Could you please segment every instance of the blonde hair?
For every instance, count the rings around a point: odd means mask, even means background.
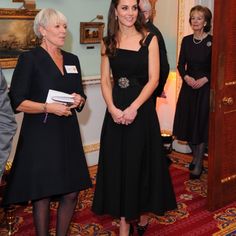
[[[62,23],[67,24],[67,20],[66,18],[61,12],[54,9],[48,8],[44,8],[46,9],[42,9],[36,16],[34,21],[34,25],[33,28],[35,33],[38,38],[42,38],[42,35],[39,29],[40,26],[45,27],[51,24],[53,24]]]

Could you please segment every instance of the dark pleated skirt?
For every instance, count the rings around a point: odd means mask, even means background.
[[[171,210],[176,208],[176,200],[166,160],[164,155],[160,132],[159,124],[153,101],[150,99],[138,109],[138,114],[133,123],[127,126],[114,123],[110,113],[106,110],[101,136],[101,140],[97,178],[93,204],[92,209],[95,213],[100,215],[107,214],[117,218],[124,217],[128,220],[137,219],[143,212],[151,212],[158,215],[163,215],[166,211]],[[116,86],[113,93],[114,101],[117,107],[123,109],[129,105],[140,92],[140,89],[131,87],[126,89],[120,89]]]

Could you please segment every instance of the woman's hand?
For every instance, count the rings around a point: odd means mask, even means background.
[[[113,107],[109,109],[108,109],[112,117],[114,122],[118,124],[121,124],[123,119],[124,114],[122,110],[119,109],[114,106],[115,107]]]
[[[185,82],[191,87],[193,88],[193,86],[195,86],[196,81],[193,77],[186,75],[184,77]]]
[[[71,95],[73,96],[74,101],[73,105],[72,105],[68,108],[72,109],[75,108],[79,108],[83,106],[85,102],[85,99],[80,95],[76,93],[72,93]]]
[[[208,81],[207,77],[203,77],[197,80],[196,81],[194,85],[191,87],[194,89],[198,89],[202,87],[202,86],[208,82]]]
[[[57,103],[48,103],[46,107],[46,111],[47,113],[51,113],[59,116],[67,116],[67,117],[71,115],[72,115],[71,108],[63,104]]]
[[[128,125],[132,123],[137,115],[137,109],[133,108],[135,107],[130,106],[128,107],[123,111],[124,115],[122,120],[122,124]]]

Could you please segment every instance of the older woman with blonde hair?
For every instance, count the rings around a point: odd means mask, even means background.
[[[88,188],[91,184],[89,175],[83,150],[76,110],[80,112],[86,99],[82,86],[80,65],[78,57],[61,49],[65,42],[67,27],[67,21],[64,15],[60,12],[53,9],[43,9],[37,15],[34,22],[34,30],[36,35],[42,42],[40,46],[30,51],[21,54],[14,72],[10,89],[10,95],[15,112],[24,112],[23,121],[16,152],[13,163],[3,203],[5,205],[31,201],[33,206],[33,214],[36,231],[36,236],[49,236],[50,209],[50,203],[52,196],[59,200],[57,215],[56,236],[63,236],[67,235],[72,216],[77,203],[78,194],[80,190]],[[46,102],[47,96],[50,89],[69,94],[71,98],[70,104],[54,102],[50,104]]]
[[[212,45],[213,38],[210,32],[211,28],[212,12],[205,6],[198,5],[191,8],[189,15],[189,22],[194,34],[187,35],[183,38],[180,51],[178,63],[178,70],[183,82],[178,99],[174,121],[173,134],[179,140],[187,141],[192,150],[193,158],[189,166],[190,174],[190,179],[199,179],[203,170],[203,160],[204,154],[208,141],[208,127],[210,96],[211,65]]]

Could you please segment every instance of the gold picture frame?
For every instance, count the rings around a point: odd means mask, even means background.
[[[80,22],[80,43],[83,44],[93,44],[100,43],[103,37],[104,23],[100,22]]]
[[[33,22],[35,17],[39,10],[18,9],[14,9],[2,8],[0,11],[0,66],[3,68],[14,68],[17,62],[19,56],[21,52],[29,50],[33,48],[39,44],[39,41],[34,33],[33,28]]]

